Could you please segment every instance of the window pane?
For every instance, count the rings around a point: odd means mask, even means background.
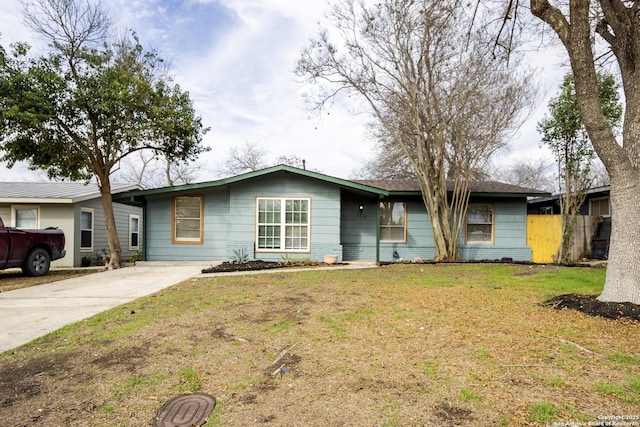
[[[489,205],[481,205],[475,204],[473,205],[469,205],[467,215],[467,222],[470,224],[492,224],[492,207]]]
[[[492,243],[493,215],[493,206],[489,204],[469,204],[467,212],[466,242],[470,243]]]
[[[201,216],[202,198],[194,196],[175,197],[175,239],[189,241],[200,241],[201,237],[201,232],[202,220]]]
[[[258,230],[256,239],[258,249],[285,250],[307,250],[309,242],[308,236],[309,204],[309,200],[299,199],[258,199],[258,205],[257,220]]]
[[[136,233],[132,233],[131,236],[131,247],[134,248],[138,247],[138,234]]]
[[[138,222],[139,222],[138,218],[131,218],[131,226],[130,226],[132,234],[133,233],[137,233],[138,231]]]
[[[16,227],[20,228],[29,229],[33,229],[37,228],[37,210],[32,208],[30,209],[18,209],[15,211],[16,219]]]
[[[406,238],[406,204],[402,202],[385,201],[380,203],[380,241],[388,241],[403,242]]]
[[[91,239],[92,234],[91,231],[83,230],[81,232],[81,248],[91,248],[92,246],[92,237]]]
[[[467,229],[467,242],[492,242],[492,226],[489,224],[468,224]]]
[[[92,228],[92,214],[93,213],[84,211],[85,212],[81,212],[81,229],[86,230],[91,230]]]
[[[200,239],[200,219],[176,219],[176,238],[193,239]]]

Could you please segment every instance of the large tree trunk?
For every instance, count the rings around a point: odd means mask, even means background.
[[[100,190],[104,215],[106,234],[110,252],[109,262],[107,267],[109,270],[116,269],[121,267],[121,249],[116,227],[109,177],[104,178],[100,177]]]
[[[635,7],[629,8],[621,3],[614,6],[609,2],[599,1],[606,18],[598,23],[595,30],[611,47],[621,71],[626,102],[622,139],[623,145],[619,144],[602,111],[598,93],[592,40],[590,8],[592,2],[584,0],[571,0],[569,21],[559,8],[551,6],[548,0],[531,0],[531,10],[533,14],[548,24],[556,33],[567,50],[575,80],[576,96],[584,124],[595,150],[611,176],[611,215],[612,229],[607,272],[604,289],[599,299],[603,301],[640,303],[640,180],[638,167],[640,162],[640,73],[637,65],[640,49],[639,17]]]
[[[608,265],[604,290],[598,299],[602,301],[619,302],[631,302],[640,305],[640,177],[636,176],[633,182],[616,183],[612,182],[610,195],[611,205],[611,219],[612,225]]]

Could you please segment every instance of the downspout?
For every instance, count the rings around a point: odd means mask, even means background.
[[[148,258],[148,254],[147,252],[148,250],[146,242],[147,242],[147,232],[146,234],[147,226],[147,201],[146,197],[143,197],[142,207],[143,209],[143,214],[142,237],[143,252],[142,250],[143,255],[143,259],[145,262]]]
[[[380,197],[376,202],[376,264],[380,264]]]

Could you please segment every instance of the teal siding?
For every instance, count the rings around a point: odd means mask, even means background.
[[[494,244],[478,245],[464,245],[464,235],[460,240],[460,258],[467,260],[497,260],[508,258],[519,261],[531,261],[531,249],[526,244],[526,199],[507,199],[491,201],[495,208],[495,217]],[[342,204],[342,223],[343,227],[341,237],[344,250],[344,260],[376,260],[376,233],[376,202],[367,204],[361,217],[357,208],[359,201],[356,195],[344,193]],[[429,218],[421,198],[406,199],[408,228],[406,243],[380,242],[379,261],[388,262],[413,259],[417,257],[427,260],[435,258],[435,248]],[[485,203],[484,199],[477,202]]]
[[[256,180],[237,182],[224,187],[200,192],[190,192],[185,194],[201,194],[204,198],[204,235],[202,244],[175,244],[171,242],[172,200],[171,196],[151,196],[147,202],[147,242],[146,260],[228,260],[232,257],[234,250],[246,249],[251,258],[266,260],[280,260],[287,254],[283,252],[255,252],[256,226],[256,197],[309,197],[311,201],[311,251],[287,253],[291,257],[309,258],[320,261],[327,254],[337,254],[341,262],[342,249],[339,243],[340,227],[340,190],[336,186],[316,180],[297,176],[277,175],[262,177]]]
[[[342,192],[341,211],[342,224],[340,238],[343,248],[343,259],[346,261],[363,260],[376,260],[376,234],[377,199],[372,199],[347,192]],[[363,210],[360,214],[359,206],[363,206]]]
[[[418,257],[427,260],[435,258],[435,251],[429,218],[421,198],[417,195],[404,198],[407,205],[407,241],[402,243],[382,242],[377,246],[378,193],[346,186],[341,190],[341,184],[285,171],[281,173],[267,174],[240,180],[219,182],[211,185],[186,186],[171,192],[150,192],[146,197],[145,256],[147,260],[178,260],[223,261],[231,259],[235,251],[246,250],[250,258],[277,261],[286,257],[311,259],[321,261],[324,255],[333,254],[338,256],[338,261],[375,260],[386,262],[412,259]],[[256,251],[256,205],[258,197],[291,198],[309,198],[311,213],[310,249],[306,251],[290,252]],[[460,245],[461,258],[476,260],[509,258],[526,261],[531,259],[531,250],[526,244],[526,199],[522,197],[517,199],[479,199],[495,205],[494,243],[486,245],[465,245],[463,236]],[[202,195],[204,202],[204,219],[203,242],[199,244],[186,244],[172,243],[172,198],[176,195]]]
[[[513,199],[509,200],[499,200],[494,203],[495,209],[495,216],[494,245],[462,245],[460,249],[460,254],[462,259],[474,260],[499,260],[503,258],[510,258],[517,261],[531,261],[531,249],[526,243],[526,215],[527,205],[525,199]],[[486,203],[483,200],[478,202]]]

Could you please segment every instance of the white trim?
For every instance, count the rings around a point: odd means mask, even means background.
[[[255,251],[269,253],[309,253],[311,250],[311,219],[312,201],[311,197],[297,197],[293,196],[279,197],[261,197],[256,197],[255,210]],[[259,222],[259,204],[261,200],[278,200],[281,202],[280,209],[280,222],[278,225],[280,228],[280,246],[277,248],[259,248],[259,228],[261,224],[268,224]],[[286,201],[307,201],[307,219],[306,223],[296,224],[287,224],[286,219]],[[286,249],[286,232],[287,226],[301,226],[306,227],[306,248],[290,249]]]
[[[9,226],[17,227],[17,217],[16,210],[36,210],[36,220],[35,229],[40,229],[40,217],[41,219],[40,211],[40,207],[37,205],[21,204],[11,205],[11,225]],[[26,227],[19,227],[24,229]]]
[[[140,229],[140,215],[136,214],[129,214],[128,236],[129,250],[140,250],[140,234],[141,236]],[[137,238],[137,245],[135,246],[132,245],[132,222],[133,218],[137,220],[137,232],[136,230]]]
[[[80,239],[79,243],[80,247],[80,252],[86,253],[89,252],[93,252],[94,245],[95,229],[94,223],[95,221],[95,213],[93,208],[88,208],[82,207],[81,212],[79,224],[80,230]],[[91,229],[89,230],[91,233],[91,247],[82,247],[82,234],[83,230],[82,225],[82,213],[86,213],[91,213]],[[84,229],[85,231],[88,229]]]

